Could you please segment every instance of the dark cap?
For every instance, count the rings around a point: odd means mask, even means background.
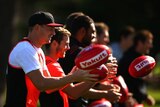
[[[28,21],[29,27],[32,27],[37,24],[42,25],[46,25],[54,27],[59,27],[64,25],[60,24],[54,22],[54,18],[51,13],[47,12],[40,11],[35,13],[29,18],[29,23]]]

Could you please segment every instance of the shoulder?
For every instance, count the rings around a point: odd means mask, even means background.
[[[71,54],[76,53],[78,53],[83,49],[82,44],[75,39],[73,38],[71,38],[70,46],[70,50],[67,51]]]
[[[34,53],[34,50],[32,46],[31,47],[31,43],[30,45],[27,41],[24,41],[17,43],[15,47],[11,50],[9,57],[15,57],[25,55],[29,55],[26,53]]]
[[[32,50],[34,49],[32,45],[27,41],[23,41],[21,42],[20,42],[14,47],[12,51],[17,51],[15,52],[19,51]]]
[[[120,44],[117,42],[113,42],[113,44],[112,42],[110,46],[112,47],[110,48],[114,48],[115,49],[120,47]]]
[[[46,64],[51,75],[52,76],[60,77],[65,75],[63,70],[59,63],[56,61],[55,61],[49,57],[47,55],[46,57]]]
[[[71,54],[75,53],[79,53],[83,48],[77,45],[72,45],[74,46],[71,46],[69,51],[70,53]]]

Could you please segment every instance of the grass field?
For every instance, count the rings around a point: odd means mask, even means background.
[[[151,107],[160,107],[160,85],[158,83],[157,86],[158,84],[157,88],[153,87],[149,87],[148,92],[148,93],[154,97],[156,101],[156,105]],[[147,106],[145,103],[145,107],[149,107],[151,106]]]
[[[155,78],[156,77],[152,78],[152,82],[151,80],[148,86],[148,92],[152,97],[153,95],[153,97],[156,101],[156,102],[155,106],[152,106],[153,107],[160,107],[160,76],[157,82],[157,79]],[[5,93],[2,97],[1,95],[2,98],[0,98],[1,102],[3,102],[4,104],[5,98]],[[145,103],[144,107],[151,107],[151,106],[147,106]],[[39,107],[40,107],[39,103],[38,106]],[[160,75],[159,73],[158,75]],[[0,106],[1,107],[1,103]]]
[[[148,91],[148,93],[154,97],[156,101],[156,105],[151,107],[159,107],[160,107],[160,53],[158,58],[159,60],[156,65],[153,71],[152,72],[153,78],[152,76],[149,82]],[[150,107],[150,106],[145,105],[145,107]]]
[[[157,86],[158,87],[153,86],[149,86],[148,91],[148,93],[154,97],[156,101],[156,105],[151,107],[160,107],[160,84],[156,84]],[[149,107],[151,106],[147,106],[146,103],[144,107]],[[4,98],[2,98],[4,101],[5,96]],[[39,107],[40,107],[39,103],[38,106]]]

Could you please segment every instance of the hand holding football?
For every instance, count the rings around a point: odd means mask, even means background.
[[[107,76],[108,71],[107,67],[103,64],[102,65],[90,71],[91,74],[98,74],[99,76],[98,75],[98,80],[102,80],[106,78]]]

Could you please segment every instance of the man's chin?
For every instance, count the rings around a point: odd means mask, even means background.
[[[50,44],[52,42],[49,40],[44,42],[46,43],[44,44]]]
[[[65,55],[64,55],[59,58],[65,58]]]
[[[51,40],[47,41],[48,42],[48,44],[51,43]]]

